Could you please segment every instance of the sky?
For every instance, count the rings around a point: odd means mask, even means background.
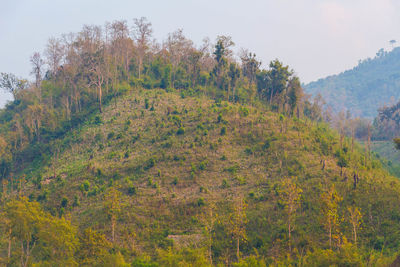
[[[183,29],[184,34],[198,45],[206,36],[213,40],[219,35],[230,35],[235,43],[235,50],[246,48],[256,54],[265,68],[270,61],[277,58],[292,68],[300,78],[305,83],[330,75],[339,73],[356,65],[360,59],[371,57],[381,48],[389,49],[389,40],[400,39],[400,1],[396,0],[180,0],[33,0],[0,0],[0,72],[11,72],[21,77],[31,79],[29,57],[36,51],[43,52],[47,41],[50,37],[60,37],[62,33],[77,32],[85,25],[102,25],[106,22],[124,19],[131,25],[133,18],[147,17],[153,26],[154,36],[158,41],[165,40],[168,34],[178,29]],[[0,92],[0,106],[10,99],[10,95]]]

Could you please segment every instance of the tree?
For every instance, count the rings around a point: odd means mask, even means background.
[[[340,152],[339,157],[337,163],[337,164],[340,168],[340,174],[341,178],[343,174],[343,168],[346,168],[348,165],[348,161],[344,153],[342,152]]]
[[[138,68],[139,79],[141,78],[141,74],[143,62],[143,59],[148,48],[150,39],[152,35],[153,30],[152,29],[152,25],[145,17],[141,17],[140,19],[135,18],[134,21],[133,34],[135,41],[136,39],[138,49],[138,53],[139,69]]]
[[[323,223],[328,232],[329,242],[329,247],[332,248],[332,239],[335,235],[338,230],[339,219],[338,210],[338,204],[342,201],[342,197],[340,197],[335,189],[333,184],[329,189],[321,194],[322,213],[324,217]]]
[[[290,113],[291,115],[295,115],[296,114],[298,118],[300,114],[300,102],[304,95],[299,78],[295,76],[295,77],[290,78],[289,83],[288,81],[287,98],[287,103],[290,109]]]
[[[54,38],[50,38],[48,41],[47,46],[45,51],[45,55],[47,60],[47,64],[49,65],[50,69],[52,75],[56,75],[57,71],[61,64],[62,60],[64,56],[64,47],[61,41],[61,40]]]
[[[102,51],[97,51],[96,53],[92,54],[86,54],[85,59],[86,59],[86,63],[88,67],[89,73],[89,86],[93,86],[96,88],[99,106],[99,110],[101,114],[102,112],[102,101],[103,89],[102,91],[104,80],[105,82],[105,64],[104,59],[102,56]]]
[[[214,226],[217,219],[216,208],[215,204],[214,202],[210,202],[210,203],[205,209],[203,215],[202,213],[201,221],[203,222],[204,226],[205,234],[206,232],[208,251],[208,255],[210,264],[212,267],[213,262],[212,255],[212,248],[213,240],[212,238],[214,230]]]
[[[229,67],[228,75],[230,78],[230,85],[232,93],[233,101],[234,102],[235,102],[236,94],[235,96],[236,86],[237,82],[240,76],[240,69],[235,63],[231,63]],[[228,102],[229,100],[229,91],[228,93]]]
[[[219,89],[225,89],[225,87],[228,87],[228,80],[226,70],[228,63],[228,59],[232,54],[230,47],[234,45],[234,43],[231,38],[232,37],[226,36],[218,36],[216,46],[215,44],[215,49],[213,53],[216,63],[211,73],[214,78],[215,84]]]
[[[81,233],[79,238],[80,240],[80,244],[78,252],[78,258],[80,259],[80,263],[84,266],[94,266],[105,261],[109,254],[109,250],[112,248],[112,244],[108,241],[104,235],[95,231],[90,228],[87,228]]]
[[[24,267],[29,266],[34,259],[46,258],[47,264],[59,266],[72,265],[76,264],[73,258],[78,242],[76,236],[76,230],[70,223],[63,218],[60,219],[52,216],[42,210],[37,202],[30,202],[24,197],[19,200],[12,200],[5,204],[5,217],[8,222],[10,236],[19,243],[20,251],[20,264]],[[11,249],[9,248],[9,255],[11,255]]]
[[[360,226],[361,226],[362,222],[362,215],[360,209],[352,206],[347,208],[349,215],[348,219],[352,226],[353,235],[353,239],[355,246],[357,243],[357,231]]]
[[[237,260],[239,263],[240,259],[240,241],[242,241],[246,239],[246,230],[247,218],[246,211],[247,205],[244,201],[242,196],[239,196],[234,202],[234,210],[232,214],[230,215],[229,220],[229,228],[233,238],[236,242],[236,254]]]
[[[35,87],[40,90],[41,83],[43,72],[43,67],[45,63],[41,56],[39,52],[36,52],[31,56],[30,61],[32,65],[32,69],[31,74],[34,75],[35,79]],[[41,97],[41,93],[39,90],[39,98]]]
[[[298,187],[296,183],[293,180],[293,178],[286,178],[282,183],[281,199],[285,206],[285,209],[287,213],[288,236],[289,252],[291,252],[291,234],[295,227],[294,227],[296,211],[300,206],[300,201],[301,197],[302,189]]]
[[[269,100],[271,105],[274,100],[279,106],[283,104],[283,95],[285,92],[289,78],[292,74],[288,66],[284,66],[280,61],[276,59],[270,63],[270,69],[268,73],[268,77],[269,87],[268,89],[269,93]]]
[[[26,88],[27,84],[28,84],[26,80],[18,78],[18,77],[11,73],[0,73],[0,88],[2,88],[6,91],[12,94],[15,101],[17,98],[17,93],[22,90]]]
[[[104,197],[104,205],[106,212],[110,217],[111,225],[112,237],[112,241],[114,244],[115,240],[115,230],[118,216],[121,211],[120,200],[121,194],[113,185],[106,193]]]
[[[256,60],[256,54],[250,52],[250,53],[246,50],[244,50],[241,55],[242,67],[243,75],[247,77],[248,77],[251,86],[255,82],[256,78],[256,74],[259,69],[261,65],[261,61]]]

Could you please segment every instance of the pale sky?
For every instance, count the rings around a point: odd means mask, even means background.
[[[217,35],[231,35],[236,44],[236,49],[245,48],[256,53],[265,66],[272,60],[277,58],[294,69],[304,83],[336,73],[355,66],[358,60],[373,56],[382,47],[388,48],[390,39],[400,40],[400,1],[396,0],[139,0],[125,0],[0,0],[0,72],[11,72],[23,77],[33,79],[29,76],[30,70],[29,57],[36,51],[42,52],[49,37],[60,37],[62,33],[77,32],[86,24],[104,25],[106,21],[125,19],[132,25],[132,18],[146,17],[153,23],[154,37],[161,41],[165,39],[170,32],[182,28],[186,36],[199,45],[204,36],[214,40]],[[2,93],[0,99],[0,106],[10,97]]]

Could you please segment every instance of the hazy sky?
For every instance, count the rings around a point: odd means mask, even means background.
[[[12,72],[24,77],[29,77],[30,70],[29,57],[35,51],[42,52],[49,37],[58,37],[63,33],[78,32],[84,24],[102,25],[107,21],[126,19],[131,25],[133,18],[145,16],[153,23],[154,35],[159,41],[165,39],[168,33],[182,27],[185,35],[199,44],[204,37],[210,37],[213,41],[216,36],[222,34],[232,36],[237,48],[246,48],[256,53],[265,66],[271,60],[277,58],[289,65],[297,72],[303,82],[308,82],[332,74],[338,73],[357,64],[358,60],[374,56],[379,48],[388,47],[388,40],[400,38],[400,1],[396,0],[182,0],[125,0],[0,0],[0,72]],[[0,93],[0,105],[7,99],[6,95]]]

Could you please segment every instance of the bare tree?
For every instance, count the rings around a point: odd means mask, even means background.
[[[32,69],[31,74],[35,76],[35,86],[39,91],[39,98],[41,101],[41,83],[43,72],[43,67],[45,63],[41,56],[39,52],[36,52],[31,56],[30,61],[32,65]]]
[[[59,67],[60,66],[64,56],[64,47],[61,41],[62,40],[57,39],[53,37],[48,40],[47,46],[45,52],[46,59],[49,66],[52,74],[54,75],[56,74]]]
[[[133,36],[135,40],[137,43],[138,52],[139,70],[139,80],[141,77],[141,73],[142,69],[143,59],[148,48],[151,36],[152,36],[153,29],[152,31],[152,25],[145,17],[141,17],[140,19],[135,18],[134,21],[133,32]]]

